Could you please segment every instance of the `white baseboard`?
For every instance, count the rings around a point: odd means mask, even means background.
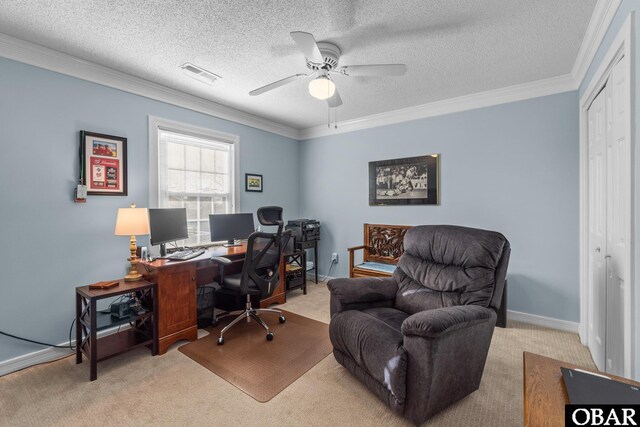
[[[515,311],[507,310],[507,316],[508,320],[518,321],[521,322],[549,328],[574,333],[578,333],[579,323],[537,315]]]
[[[75,353],[69,349],[50,347],[44,349],[22,355],[4,361],[0,361],[0,377],[38,364],[49,362]],[[118,332],[118,327],[98,332],[97,337],[100,338]],[[127,330],[130,326],[128,324],[120,327],[120,331]],[[63,346],[69,346],[68,342],[57,344]],[[75,340],[71,340],[71,345],[75,345]]]
[[[318,280],[321,281],[327,281],[337,278],[335,277],[329,276],[325,276],[321,274],[318,274]],[[311,273],[307,272],[307,282],[308,284],[310,280],[313,284],[314,283],[315,277],[314,273]]]

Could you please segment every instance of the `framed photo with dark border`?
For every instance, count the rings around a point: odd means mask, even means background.
[[[102,195],[127,196],[127,138],[84,131],[80,131],[81,179],[81,183],[87,186],[87,195]]]
[[[440,157],[439,153],[423,156],[379,161],[369,162],[369,206],[396,205],[439,205],[440,201],[439,179]]]
[[[263,176],[258,174],[254,174],[246,173],[245,176],[245,190],[248,192],[263,192]]]

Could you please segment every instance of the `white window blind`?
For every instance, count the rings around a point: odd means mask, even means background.
[[[233,175],[234,171],[234,148],[232,144],[205,137],[158,128],[158,207],[174,208],[179,207],[186,207],[189,235],[189,239],[180,244],[193,245],[209,243],[210,239],[208,216],[212,213],[231,213],[235,204]]]

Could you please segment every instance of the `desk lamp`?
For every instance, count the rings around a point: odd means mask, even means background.
[[[126,281],[136,281],[142,279],[142,275],[137,270],[136,266],[139,260],[136,254],[137,245],[135,235],[147,235],[150,233],[148,216],[148,212],[147,208],[136,208],[136,204],[131,204],[131,208],[119,208],[118,211],[115,229],[115,235],[130,236],[130,251],[131,255],[129,259],[131,266],[130,273],[123,279]]]

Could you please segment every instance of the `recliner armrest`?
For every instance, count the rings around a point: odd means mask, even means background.
[[[398,287],[393,278],[385,278],[367,277],[365,278],[346,278],[332,279],[327,284],[332,297],[337,299],[343,304],[373,302],[390,300],[394,300]]]
[[[398,286],[392,278],[381,278],[367,277],[365,278],[353,278],[349,279],[345,278],[330,280],[327,285],[331,293],[330,302],[330,313],[331,317],[338,313],[349,310],[361,310],[376,307],[392,307],[394,302]]]
[[[455,306],[422,311],[414,314],[404,320],[401,330],[404,336],[408,335],[419,336],[430,338],[437,338],[450,332],[471,326],[479,323],[488,322],[492,322],[495,326],[496,316],[494,311],[487,308],[475,305],[465,305],[463,306]]]

